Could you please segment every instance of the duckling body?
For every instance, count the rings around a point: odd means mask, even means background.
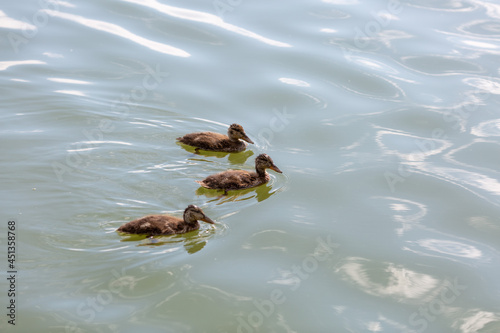
[[[224,190],[224,192],[231,190],[235,190],[255,187],[268,182],[270,177],[265,170],[268,168],[282,174],[282,171],[276,166],[271,158],[266,154],[260,154],[255,161],[256,172],[252,172],[244,170],[230,170],[211,175],[200,181],[195,181],[205,188],[210,189]]]
[[[211,219],[206,216],[200,208],[194,205],[190,205],[185,209],[183,219],[167,215],[150,215],[129,222],[119,227],[116,231],[120,232],[134,234],[161,235],[169,235],[186,233],[191,231],[198,230],[200,226],[198,219],[211,224],[215,224]]]
[[[228,128],[228,135],[211,132],[199,132],[187,134],[182,137],[177,138],[178,141],[184,144],[196,147],[196,148],[210,151],[227,152],[240,152],[246,150],[246,143],[240,140],[243,140],[253,144],[253,142],[246,134],[241,125],[233,124]]]

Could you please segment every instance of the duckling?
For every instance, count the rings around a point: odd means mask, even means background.
[[[255,160],[255,164],[256,172],[252,172],[243,170],[230,170],[208,176],[203,181],[195,181],[205,188],[212,189],[224,190],[225,193],[230,190],[234,190],[255,187],[268,182],[270,178],[266,171],[267,168],[275,171],[279,173],[283,173],[274,163],[270,156],[266,154],[259,154]]]
[[[181,234],[200,229],[199,220],[212,224],[216,223],[205,215],[203,211],[198,207],[194,205],[190,205],[184,210],[183,219],[167,215],[150,215],[129,222],[119,227],[116,231],[120,232],[134,234],[161,235]]]
[[[240,140],[240,139],[252,144],[254,143],[246,134],[242,126],[238,124],[233,124],[229,127],[227,136],[222,134],[211,132],[199,132],[187,134],[182,137],[177,138],[178,141],[184,144],[196,147],[196,152],[200,149],[211,151],[226,152],[240,152],[246,149],[246,143]]]

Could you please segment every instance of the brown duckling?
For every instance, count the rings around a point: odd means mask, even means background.
[[[274,163],[270,156],[266,154],[261,154],[255,158],[255,164],[256,172],[252,172],[244,170],[230,170],[208,176],[203,181],[195,181],[205,188],[212,189],[224,190],[225,193],[230,190],[234,190],[255,187],[268,182],[270,178],[266,171],[267,168],[275,171],[279,173],[283,173]]]
[[[246,134],[242,126],[238,124],[233,124],[229,127],[227,136],[222,134],[211,132],[199,132],[187,134],[182,137],[177,138],[178,141],[184,144],[196,147],[196,150],[201,149],[209,151],[228,152],[240,152],[246,149],[246,143],[240,140],[243,140],[252,144],[254,143]]]
[[[200,228],[199,220],[212,224],[216,223],[206,216],[200,208],[194,205],[190,205],[184,210],[183,219],[167,215],[150,215],[129,222],[119,227],[116,231],[120,232],[134,234],[161,235],[168,235],[185,233],[196,230]]]

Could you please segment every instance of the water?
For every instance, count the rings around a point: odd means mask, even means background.
[[[125,1],[49,2],[26,1],[4,4],[0,10],[1,50],[0,55],[2,180],[2,271],[7,272],[7,221],[16,220],[17,243],[16,326],[7,323],[8,280],[1,279],[2,331],[77,332],[406,332],[500,332],[499,285],[500,188],[498,171],[500,144],[499,96],[500,8],[495,1],[297,1],[290,2],[210,1]],[[124,222],[152,213],[180,214],[189,203],[199,205],[218,225],[203,224],[199,232],[152,240],[118,235],[115,231]],[[267,152],[284,174],[271,173],[271,182],[257,189],[223,195],[200,190],[194,181],[228,168],[252,170],[256,155]],[[175,143],[175,138],[189,132],[204,130],[223,132],[234,122],[242,124],[255,143],[242,153],[197,155]]]

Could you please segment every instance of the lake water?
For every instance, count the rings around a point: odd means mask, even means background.
[[[108,1],[25,1],[4,3],[0,8],[0,126],[2,183],[0,244],[2,276],[8,276],[8,221],[15,221],[15,297],[7,296],[12,281],[0,279],[1,332],[444,332],[500,332],[500,78],[500,5],[495,1],[350,1],[338,0],[252,1],[238,0],[186,1],[134,0]],[[123,223],[148,214],[167,213],[179,216],[188,204],[198,204],[217,225],[203,224],[197,233],[152,239],[121,236],[114,231]],[[253,170],[256,155],[267,152],[284,174],[269,171],[272,181],[256,189],[222,195],[200,189],[194,181],[229,168]],[[199,154],[176,143],[176,138],[192,131],[226,132],[230,123],[240,123],[255,143],[239,154]],[[15,301],[15,326],[9,323],[9,303]]]

